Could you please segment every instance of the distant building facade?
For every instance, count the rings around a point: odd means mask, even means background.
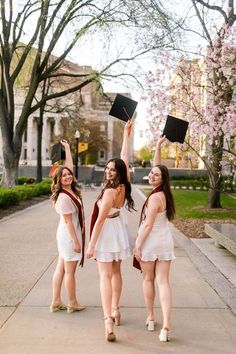
[[[71,105],[75,102],[78,103],[83,102],[80,107],[79,112],[81,118],[99,122],[100,129],[106,136],[109,145],[97,151],[97,163],[103,165],[109,159],[120,155],[123,133],[124,123],[108,115],[111,105],[112,104],[96,93],[96,88],[95,83],[91,83],[83,87],[80,91],[69,95],[49,101],[51,107]],[[42,159],[42,166],[51,166],[51,147],[55,140],[55,136],[63,136],[63,121],[69,118],[67,113],[62,111],[52,109],[51,111],[45,110],[43,117],[42,149],[41,153]],[[21,157],[20,158],[20,165],[25,165],[36,166],[37,162],[37,138],[39,115],[39,111],[36,111],[28,118],[27,127],[23,136]],[[88,74],[92,72],[92,67],[88,66],[80,66],[69,61],[65,61],[64,65],[60,70],[74,74]],[[18,85],[15,94],[15,112],[16,122],[19,119],[25,96],[25,88]],[[62,82],[54,82],[53,90],[57,91],[57,85],[63,85],[63,89],[70,86],[71,83],[69,79]],[[133,158],[133,141],[130,147],[130,158],[132,164]],[[0,164],[3,164],[1,144],[1,136],[0,139]],[[116,94],[106,94],[112,101]],[[39,87],[37,95],[41,96],[41,92]],[[128,94],[123,94],[129,96]]]

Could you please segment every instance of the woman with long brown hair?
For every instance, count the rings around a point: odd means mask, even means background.
[[[115,341],[116,337],[113,331],[113,320],[117,326],[120,324],[120,319],[119,302],[122,288],[121,265],[121,261],[132,255],[132,251],[131,238],[129,234],[125,218],[123,207],[126,201],[126,208],[130,211],[134,208],[134,204],[131,194],[130,176],[129,167],[129,142],[133,124],[130,119],[125,125],[122,149],[121,152],[121,158],[116,158],[109,160],[105,168],[105,179],[103,188],[95,204],[91,220],[91,236],[87,251],[87,258],[96,258],[100,279],[100,290],[105,322],[105,336],[108,341]]]
[[[81,194],[72,171],[73,171],[73,162],[69,144],[62,139],[61,144],[64,146],[66,157],[65,165],[57,167],[53,174],[53,181],[51,187],[52,194],[51,199],[54,204],[56,212],[60,215],[60,219],[56,235],[59,255],[57,265],[53,277],[52,285],[53,289],[53,297],[50,309],[51,312],[56,312],[60,310],[65,310],[69,313],[83,310],[85,307],[79,304],[76,295],[76,287],[75,274],[78,262],[83,267],[84,255],[85,234],[84,223],[84,212]],[[65,286],[68,298],[68,305],[64,305],[61,299],[61,290],[63,279],[65,280]]]
[[[161,164],[161,145],[166,137],[162,137],[157,142],[154,158],[153,168],[151,170],[148,177],[149,183],[152,187],[152,191],[144,203],[141,214],[139,231],[135,246],[134,254],[137,261],[133,264],[141,268],[143,275],[143,290],[147,313],[146,325],[149,331],[154,331],[154,312],[155,288],[155,279],[159,289],[159,294],[163,317],[163,326],[160,332],[159,337],[160,341],[168,341],[170,338],[170,321],[172,302],[172,298],[171,289],[169,281],[169,277],[171,262],[175,258],[174,251],[174,245],[172,235],[169,226],[169,221],[173,220],[175,213],[175,208],[174,201],[170,186],[168,169]]]

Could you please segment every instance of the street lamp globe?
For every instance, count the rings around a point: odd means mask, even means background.
[[[80,138],[80,134],[79,130],[76,130],[75,134],[75,138],[78,139]]]

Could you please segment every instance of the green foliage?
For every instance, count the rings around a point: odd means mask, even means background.
[[[144,161],[142,160],[149,161],[152,159],[152,154],[151,149],[146,146],[142,147],[138,152],[137,150],[136,156],[137,160]]]
[[[51,182],[50,178],[39,183],[17,185],[17,186],[10,188],[0,188],[0,209],[6,209],[14,205],[19,204],[20,201],[29,199],[42,195],[46,195],[50,193],[50,188]]]
[[[221,197],[222,209],[209,209],[205,208],[207,203],[208,191],[191,191],[175,190],[173,191],[177,212],[177,216],[185,218],[196,218],[219,219],[236,219],[236,200],[229,196],[222,193]]]

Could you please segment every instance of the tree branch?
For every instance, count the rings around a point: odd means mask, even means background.
[[[208,31],[205,23],[196,5],[196,2],[200,2],[202,0],[191,0],[193,4],[195,10],[198,18],[203,28],[204,32],[205,33],[210,45],[211,45],[212,48],[213,45],[212,40]]]

